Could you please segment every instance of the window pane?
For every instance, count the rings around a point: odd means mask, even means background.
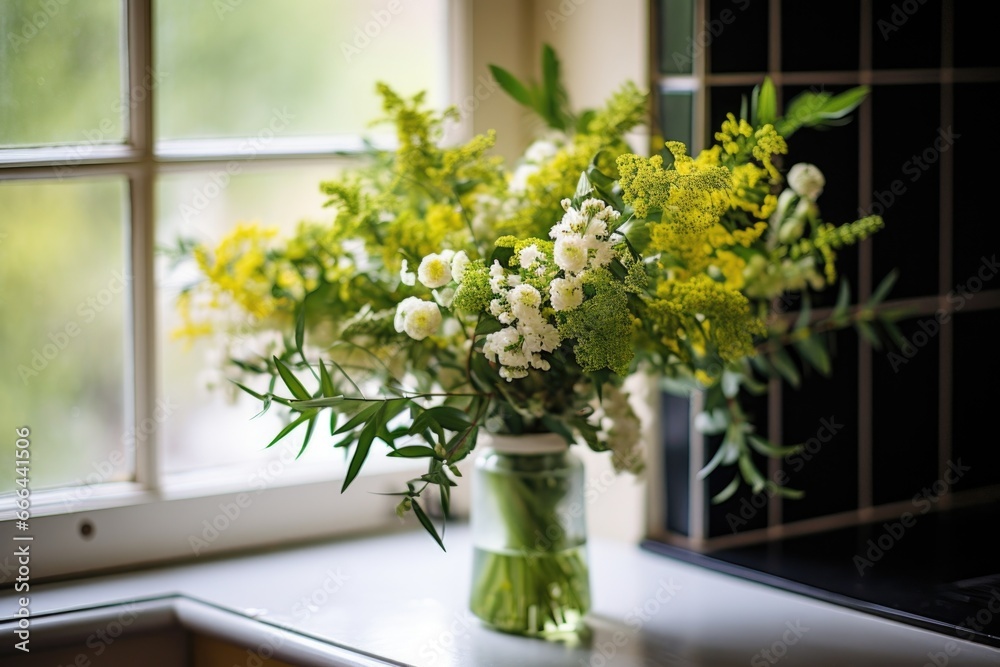
[[[173,407],[173,416],[156,432],[164,448],[164,470],[168,475],[216,466],[257,469],[262,463],[284,456],[285,482],[298,472],[315,472],[320,465],[330,476],[343,469],[343,451],[331,448],[328,428],[317,428],[309,447],[296,464],[291,463],[301,444],[304,428],[266,451],[264,447],[284,425],[282,407],[275,404],[265,415],[252,419],[260,410],[260,403],[228,382],[219,371],[227,351],[236,354],[264,348],[267,334],[261,334],[243,310],[228,318],[216,309],[207,311],[217,325],[214,333],[193,338],[176,336],[183,322],[175,302],[180,291],[201,276],[191,261],[173,267],[165,254],[160,256],[157,269],[161,382],[161,401]],[[238,172],[227,181],[220,170],[210,170],[163,176],[157,185],[158,217],[157,242],[162,246],[174,245],[180,237],[193,239],[213,249],[239,223],[278,227],[279,238],[293,233],[298,222],[332,220],[333,210],[321,207],[326,198],[319,191],[319,182],[337,177],[337,167],[314,166]],[[259,391],[268,391],[258,376],[247,374],[240,379]],[[202,322],[206,306],[195,305],[195,317]],[[378,452],[373,451],[369,463],[376,462]],[[378,465],[365,468],[375,471]]]
[[[32,434],[30,477],[32,488],[119,481],[131,478],[135,432],[124,427],[125,321],[129,299],[129,274],[125,267],[124,251],[127,187],[124,179],[107,179],[65,182],[0,182],[0,341],[0,401],[7,426],[29,426]],[[0,492],[14,489],[13,466],[0,475]],[[5,437],[0,445],[6,459],[13,461],[14,439]]]
[[[381,79],[406,95],[428,88],[430,101],[437,106],[445,102],[446,0],[422,0],[418,2],[387,2],[383,0],[300,0],[289,3],[242,1],[174,0],[156,3],[156,69],[162,76],[157,106],[157,138],[252,137],[268,131],[286,137],[360,132],[381,112],[374,86]]]
[[[79,143],[94,144],[123,142],[125,135],[127,105],[123,103],[121,51],[122,13],[120,0],[88,0],[84,2],[68,2],[64,0],[4,0],[0,5],[0,102],[0,146]]]

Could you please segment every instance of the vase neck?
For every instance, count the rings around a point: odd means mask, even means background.
[[[480,436],[484,445],[501,454],[530,455],[541,455],[567,452],[568,444],[562,436],[554,433],[536,433],[517,435],[505,435],[482,432]]]

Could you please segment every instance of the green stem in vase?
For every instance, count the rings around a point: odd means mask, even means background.
[[[471,599],[472,612],[495,629],[521,634],[540,635],[577,631],[590,605],[588,573],[582,535],[575,539],[568,533],[560,510],[573,489],[573,481],[566,477],[564,454],[551,456],[502,456],[504,470],[485,472],[480,478],[486,486],[483,492],[489,494],[505,537],[503,548],[495,550],[476,547],[476,572]]]

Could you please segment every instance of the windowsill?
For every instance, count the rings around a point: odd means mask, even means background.
[[[927,663],[929,654],[958,655],[960,664],[1000,665],[1000,650],[900,624],[650,553],[633,544],[595,539],[590,542],[594,607],[589,617],[592,639],[577,646],[504,635],[482,628],[467,610],[468,581],[471,569],[471,548],[466,525],[448,526],[445,554],[421,531],[328,542],[136,572],[31,586],[29,607],[33,616],[178,594],[311,637],[327,645],[345,647],[407,665],[667,665],[723,665],[770,664],[762,651],[791,656],[787,664],[830,665],[911,665]],[[20,594],[7,587],[0,596],[4,642],[0,655],[14,651],[13,624]],[[91,647],[77,648],[93,660]],[[44,551],[45,543],[33,543],[32,550]]]

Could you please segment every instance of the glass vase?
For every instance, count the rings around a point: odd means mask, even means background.
[[[546,433],[517,436],[488,435],[481,441],[472,482],[471,526],[474,554],[470,609],[484,624],[496,630],[523,635],[541,636],[580,632],[584,627],[584,617],[590,606],[590,590],[586,548],[586,532],[583,465],[559,435]]]

